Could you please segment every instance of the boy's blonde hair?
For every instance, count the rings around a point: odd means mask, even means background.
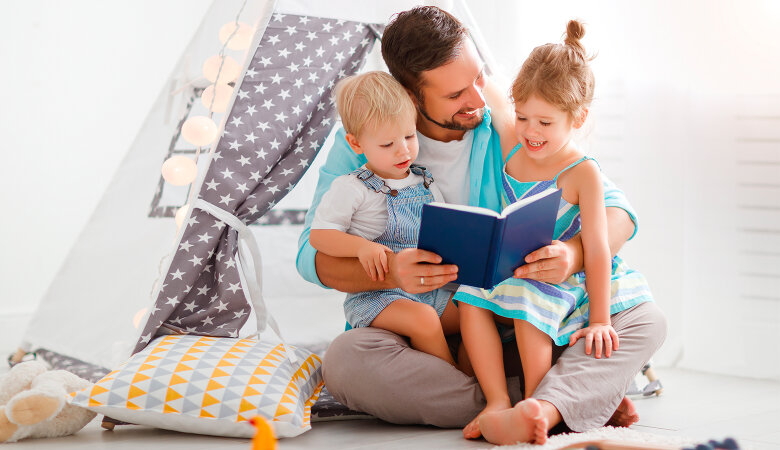
[[[566,112],[573,118],[592,103],[595,81],[589,62],[593,58],[587,56],[584,47],[579,40],[585,35],[584,25],[575,19],[568,22],[564,44],[546,44],[535,48],[524,63],[511,88],[513,103],[526,102],[533,95],[537,95],[545,101]]]
[[[416,109],[406,90],[389,74],[379,71],[374,71],[345,78],[336,85],[334,96],[340,117],[344,128],[347,133],[360,137],[367,127],[375,128],[380,124],[403,117],[409,117],[416,120]]]

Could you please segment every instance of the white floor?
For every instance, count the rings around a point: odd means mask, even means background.
[[[663,396],[637,400],[641,420],[633,428],[644,432],[692,437],[703,441],[733,437],[745,448],[760,449],[780,449],[780,382],[761,381],[700,373],[676,369],[659,369],[658,373],[665,386]],[[461,438],[460,430],[446,430],[422,426],[395,426],[375,420],[315,423],[312,430],[299,437],[280,441],[279,450],[316,449],[439,449],[481,449],[494,447],[483,441],[467,441]],[[167,450],[192,450],[222,448],[250,448],[247,440],[191,435],[133,426],[119,427],[113,432],[103,431],[96,420],[74,436],[52,439],[22,441],[9,448],[32,448],[72,450],[121,449],[135,449],[144,447],[163,448]],[[2,366],[0,373],[8,370]]]

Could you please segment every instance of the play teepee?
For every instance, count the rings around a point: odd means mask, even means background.
[[[23,348],[90,379],[100,375],[160,334],[177,333],[236,336],[262,331],[272,311],[288,343],[322,347],[343,328],[340,293],[325,290],[301,280],[295,269],[296,243],[316,179],[317,152],[328,147],[337,118],[329,95],[337,80],[361,70],[382,69],[377,40],[393,13],[413,6],[416,2],[382,2],[291,0],[219,0],[210,9],[154,105],[136,139],[94,213],[41,302],[23,338]],[[205,101],[210,83],[201,74],[203,63],[218,53],[237,62],[233,68],[226,57],[217,66],[218,74],[235,70],[224,114],[213,115],[219,130],[216,141],[197,150],[182,138],[182,125],[195,116],[208,114],[216,100]],[[160,164],[173,155],[192,158],[200,152],[197,180],[188,188],[173,186],[160,179]],[[247,52],[233,51],[216,39],[223,25],[240,21],[253,25],[254,35]],[[462,19],[471,30],[482,55],[490,65],[491,59],[463,2],[436,2]],[[185,202],[189,206],[177,233],[173,216]]]
[[[336,82],[361,68],[378,35],[377,27],[361,22],[314,17],[277,12],[261,21],[257,49],[247,64],[220,136],[178,239],[178,248],[155,295],[156,301],[134,351],[140,351],[152,338],[161,333],[194,333],[214,336],[237,337],[254,308],[258,331],[263,331],[268,318],[261,288],[260,255],[254,235],[246,226],[255,222],[293,189],[316,155],[334,124],[334,105],[329,96]]]

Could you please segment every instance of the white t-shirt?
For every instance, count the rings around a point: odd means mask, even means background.
[[[323,196],[316,210],[311,229],[334,229],[371,240],[377,238],[385,231],[388,219],[386,194],[376,192],[368,187],[354,175],[348,174],[337,177],[332,183],[329,189]],[[425,177],[411,173],[404,179],[383,179],[389,188],[399,190],[406,187],[422,183]],[[436,201],[444,201],[444,197],[437,186],[438,180],[428,186]]]
[[[474,133],[474,130],[468,130],[461,140],[455,140],[448,142],[442,142],[427,137],[418,132],[417,134],[420,148],[415,164],[425,167],[429,170],[442,193],[446,202],[463,205],[468,205],[470,192],[469,164]]]

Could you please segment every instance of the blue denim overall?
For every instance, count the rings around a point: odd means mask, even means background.
[[[409,168],[413,173],[424,177],[424,182],[397,190],[391,190],[383,180],[368,169],[362,167],[352,172],[368,189],[386,194],[388,219],[385,231],[373,241],[388,247],[395,252],[408,248],[417,248],[422,210],[422,206],[433,201],[434,197],[428,187],[433,181],[431,174],[424,167],[413,165]],[[396,299],[404,298],[432,306],[441,317],[449,299],[449,293],[439,290],[417,294],[411,294],[399,289],[389,289],[348,294],[344,303],[345,318],[352,328],[368,327],[379,313]]]

